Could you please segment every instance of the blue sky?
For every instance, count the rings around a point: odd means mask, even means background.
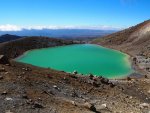
[[[19,26],[105,26],[118,27],[122,28],[131,26],[139,23],[145,20],[150,19],[150,0],[0,0],[0,29],[2,25],[4,28],[6,24],[8,26],[14,25]]]

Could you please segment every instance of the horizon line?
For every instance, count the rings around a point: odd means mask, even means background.
[[[70,30],[68,29],[80,29],[95,30],[122,30],[128,27],[116,27],[103,25],[89,26],[71,26],[73,25],[67,26],[55,26],[51,25],[47,26],[40,25],[34,26],[21,26],[9,24],[4,24],[6,25],[0,25],[0,31],[15,31],[30,30],[42,30],[46,29],[53,30],[66,29]]]

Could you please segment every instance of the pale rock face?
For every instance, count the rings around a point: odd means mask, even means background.
[[[144,36],[148,34],[149,33],[150,35],[150,23],[147,24],[140,29],[136,31],[129,37],[134,38],[135,38],[134,41],[134,42],[139,40],[140,39]]]
[[[140,35],[143,35],[147,33],[148,32],[150,32],[150,23],[149,23],[144,26],[143,27],[143,28],[138,31],[139,36]]]
[[[146,28],[142,30],[142,34],[144,34],[148,32],[150,32],[150,24],[149,24],[145,27]]]

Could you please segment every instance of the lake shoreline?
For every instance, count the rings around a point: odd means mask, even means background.
[[[113,50],[118,51],[125,54],[129,56],[129,58],[128,59],[131,64],[132,68],[136,71],[134,73],[130,74],[125,78],[124,79],[126,79],[128,77],[130,77],[134,79],[134,78],[138,79],[143,78],[145,78],[143,74],[147,74],[144,72],[143,73],[143,69],[142,71],[137,63],[135,65],[135,61],[133,61],[133,58],[137,57],[135,55],[130,53],[127,51],[122,50],[122,49],[110,46],[95,44],[103,47],[109,48]],[[137,76],[138,75],[140,76]]]
[[[111,50],[117,53],[125,55],[125,62],[128,64],[126,65],[131,65],[130,61],[129,60],[130,56],[129,55],[124,53],[117,50],[111,49],[101,46],[94,44],[94,46],[98,46],[96,47],[100,48],[98,47],[103,48],[107,50]],[[42,50],[46,49],[45,50],[50,48],[55,49],[62,47],[63,46],[55,46],[53,47],[44,48],[36,49],[29,50],[24,53],[18,57],[13,60],[17,61],[15,60],[19,59],[29,52],[34,51],[35,52],[36,50],[40,50],[44,49]],[[129,75],[134,72],[130,72],[132,73],[124,75],[120,75],[117,77],[118,76],[110,77],[108,78],[110,79],[124,79],[128,77],[128,75]],[[71,45],[65,45],[66,48],[68,46],[81,45],[82,47],[83,43],[82,45],[80,44],[73,44]],[[87,74],[82,74],[82,72],[78,72],[81,73],[82,76],[87,76]],[[60,71],[64,71],[60,69],[55,69],[53,70]],[[74,71],[69,71],[69,73],[72,73]],[[78,71],[78,69],[73,69],[76,70]],[[39,66],[37,67],[41,67],[43,66]],[[49,67],[45,67],[43,68],[47,68]],[[68,73],[68,71],[65,72]],[[104,74],[99,74],[102,75]],[[92,73],[91,71],[90,73]],[[91,47],[91,44],[90,45]],[[98,75],[97,76],[98,78]]]

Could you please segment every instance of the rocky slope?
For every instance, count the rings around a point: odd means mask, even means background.
[[[150,99],[149,79],[142,79],[114,80],[110,80],[100,77],[95,77],[91,75],[86,77],[80,75],[67,73],[53,70],[40,68],[25,64],[14,62],[16,61],[11,61],[9,66],[8,64],[4,65],[0,64],[0,113],[18,113],[16,112],[24,113],[132,113],[147,113],[150,109]]]
[[[150,92],[149,83],[150,83],[148,78],[129,78],[126,80],[109,80],[105,78],[101,77],[95,77],[91,75],[87,76],[81,76],[76,73],[72,74],[54,70],[50,69],[45,69],[21,63],[16,62],[11,59],[9,64],[0,64],[0,113],[62,113],[148,113],[150,110]],[[6,55],[9,59],[14,58],[26,51],[31,49],[35,49],[45,47],[58,46],[66,44],[72,44],[72,41],[67,41],[56,39],[52,39],[36,37],[29,38],[21,39],[14,41],[0,44],[0,54]]]
[[[136,58],[136,62],[140,68],[141,69],[149,73],[150,71],[150,20],[148,20],[144,22],[137,25],[124,30],[107,36],[102,38],[97,39],[91,42],[93,43],[108,47],[113,48],[118,50],[123,51],[127,53]]]
[[[107,36],[106,37],[94,40],[93,43],[99,44],[112,47],[116,48],[120,47],[121,50],[132,51],[136,51],[137,53],[142,52],[146,54],[144,55],[150,56],[150,47],[149,49],[150,41],[150,20],[146,21],[137,25],[124,30]]]

